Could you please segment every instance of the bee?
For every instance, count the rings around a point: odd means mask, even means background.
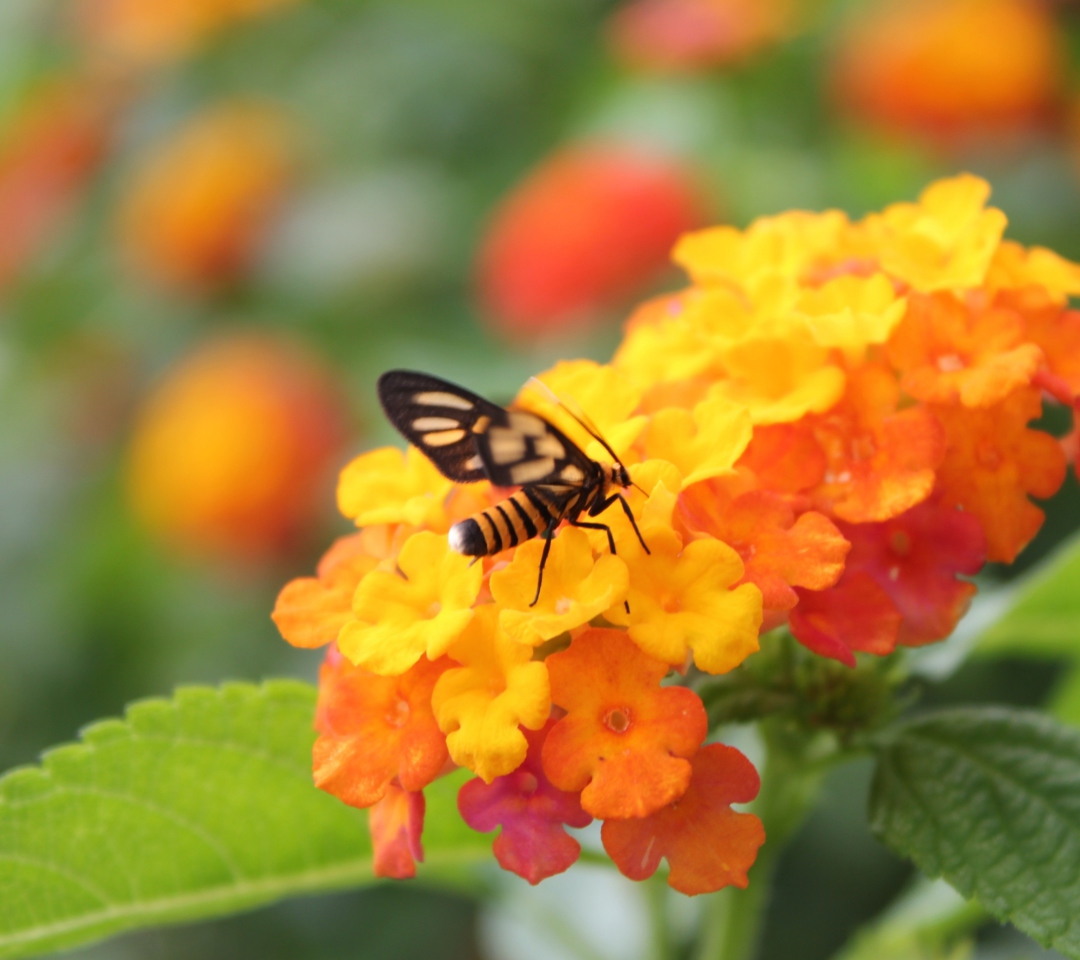
[[[460,484],[486,480],[499,487],[521,487],[507,499],[450,527],[448,545],[458,553],[480,559],[539,536],[544,539],[535,598],[530,606],[537,604],[553,535],[563,520],[576,527],[605,531],[611,553],[616,553],[615,541],[609,525],[580,519],[583,514],[593,519],[619,501],[645,551],[650,553],[622,490],[634,485],[625,466],[585,415],[556,400],[612,457],[611,465],[592,460],[558,428],[533,412],[503,408],[447,381],[419,372],[395,370],[383,374],[378,381],[378,397],[389,420],[408,441],[421,450],[444,476]]]

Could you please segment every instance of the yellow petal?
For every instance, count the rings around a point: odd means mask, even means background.
[[[520,546],[509,566],[492,574],[490,581],[491,592],[500,607],[499,621],[504,632],[514,641],[534,646],[585,623],[625,597],[629,576],[624,561],[607,553],[594,560],[592,548],[584,530],[566,527],[553,539],[545,568],[543,584],[539,599],[533,607],[540,560],[544,545],[542,540],[531,540]]]
[[[338,639],[339,650],[353,663],[380,675],[401,675],[425,654],[433,661],[442,655],[473,619],[472,605],[479,593],[483,574],[481,565],[470,565],[470,559],[449,549],[446,538],[426,531],[409,537],[396,562],[401,574],[376,569],[362,579],[354,595],[353,611],[357,619],[343,627]]]
[[[749,442],[752,434],[751,418],[746,408],[722,396],[716,396],[698,403],[692,412],[677,408],[667,408],[654,415],[650,423],[645,442],[646,456],[669,461],[683,474],[682,488],[704,479],[729,473]]]
[[[348,464],[340,474],[337,493],[338,505],[342,514],[355,521],[358,526],[383,523],[405,523],[444,532],[448,525],[443,504],[453,484],[441,475],[422,453],[411,447],[405,452],[393,447],[386,447],[361,455]]]
[[[447,734],[447,747],[454,762],[470,769],[487,782],[511,772],[525,759],[528,744],[519,726],[535,730],[543,726],[550,713],[550,689],[546,667],[541,661],[531,661],[532,649],[505,636],[499,628],[495,608],[489,605],[479,608],[471,625],[451,648],[450,655],[462,665],[449,670],[440,677],[432,694],[432,705],[441,730]]]

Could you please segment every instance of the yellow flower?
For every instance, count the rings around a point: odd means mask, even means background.
[[[730,589],[744,574],[744,565],[734,549],[715,539],[698,539],[683,547],[681,539],[673,530],[652,524],[642,531],[651,552],[648,556],[639,548],[629,560],[630,582],[628,594],[629,614],[622,604],[612,607],[605,616],[613,623],[628,626],[629,635],[645,653],[677,667],[685,664],[690,650],[699,669],[715,674],[729,671],[758,649],[758,633],[762,620],[762,598],[759,588],[749,583]]]
[[[793,329],[786,335],[752,337],[730,348],[724,356],[729,378],[713,385],[711,396],[725,398],[747,409],[754,425],[794,422],[809,413],[821,413],[831,408],[843,395],[846,379],[843,371],[831,362],[829,351],[811,341],[806,330]]]
[[[984,207],[991,191],[989,184],[975,176],[964,174],[953,178],[936,181],[923,191],[917,203],[900,203],[887,207],[882,214],[868,217],[864,222],[866,233],[878,245],[880,265],[887,273],[923,292],[977,287],[982,285],[1007,223],[1006,217],[1000,210]]]
[[[566,527],[552,541],[539,599],[533,607],[543,541],[535,538],[521,545],[509,566],[492,574],[490,581],[491,592],[500,607],[499,624],[506,635],[520,643],[536,646],[566,631],[586,623],[625,597],[628,581],[625,562],[606,552],[594,561],[589,539],[583,530]]]
[[[1028,249],[1013,241],[1003,240],[995,252],[987,278],[987,286],[994,292],[1003,289],[1020,289],[1030,286],[1041,286],[1055,302],[1064,304],[1070,296],[1080,295],[1080,265],[1067,260],[1046,248],[1036,246]]]
[[[349,463],[340,474],[337,492],[338,507],[343,515],[355,521],[358,526],[383,523],[406,523],[443,532],[448,526],[444,507],[446,498],[453,486],[451,481],[443,477],[423,454],[411,447],[405,452],[393,447],[386,447],[361,455]]]
[[[547,669],[543,662],[531,660],[532,649],[509,638],[499,628],[495,607],[488,605],[479,608],[471,625],[451,648],[449,655],[462,666],[448,670],[437,682],[432,695],[432,705],[441,730],[447,735],[447,747],[454,762],[471,770],[487,782],[514,771],[525,758],[528,744],[519,726],[539,730],[548,719],[550,711],[550,689]]]
[[[715,351],[707,335],[686,317],[680,314],[666,318],[656,323],[644,323],[631,328],[613,357],[612,366],[640,385],[646,387],[659,383],[689,379],[705,373],[716,361]]]
[[[750,415],[742,406],[718,396],[699,402],[692,411],[672,407],[661,410],[652,417],[645,440],[646,457],[670,461],[683,474],[682,487],[712,477],[729,473],[751,439],[752,427]]]
[[[593,422],[610,445],[620,454],[626,451],[638,437],[648,420],[642,416],[632,416],[640,401],[642,390],[612,367],[587,360],[560,361],[556,366],[538,377],[555,395],[569,404],[572,410],[575,403]],[[582,431],[567,414],[534,389],[526,387],[518,398],[519,405],[535,412],[563,428],[572,437],[580,436]],[[590,442],[585,449],[590,458],[603,460],[611,458],[597,442]]]
[[[470,559],[449,549],[446,537],[422,531],[408,538],[398,558],[399,574],[376,569],[362,579],[353,598],[353,612],[357,619],[345,625],[338,638],[339,649],[352,663],[383,676],[401,675],[425,654],[433,661],[442,655],[473,619],[472,605],[480,591],[483,572],[480,565],[470,565]]]
[[[767,279],[782,278],[797,281],[821,259],[838,260],[846,252],[850,223],[841,211],[832,210],[819,213],[796,211],[756,220],[743,232],[729,226],[721,226],[688,234],[679,241],[673,253],[674,261],[684,267],[697,284],[733,285],[748,293],[758,290]]]
[[[852,362],[860,362],[868,345],[885,343],[904,315],[907,300],[898,296],[892,283],[881,273],[867,278],[851,275],[841,276],[817,288],[804,289],[794,307],[796,316],[804,321],[814,340],[819,346],[842,349]]]

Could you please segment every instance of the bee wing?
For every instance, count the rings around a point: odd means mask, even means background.
[[[380,376],[377,388],[380,401],[389,420],[407,440],[423,452],[443,475],[456,482],[467,483],[489,478],[489,473],[479,451],[477,439],[495,422],[506,422],[507,413],[504,409],[452,383],[423,373],[394,369]]]

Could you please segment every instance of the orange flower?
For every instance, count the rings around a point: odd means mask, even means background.
[[[675,802],[639,819],[606,820],[601,831],[604,848],[623,874],[636,881],[652,877],[663,858],[669,863],[668,885],[689,896],[716,891],[730,884],[745,889],[748,885],[747,873],[765,839],[764,828],[756,815],[732,812],[730,804],[751,802],[758,793],[760,781],[752,765],[738,750],[721,744],[711,744],[701,749],[692,759],[693,774],[685,794]]]
[[[868,365],[851,374],[844,401],[814,423],[814,433],[825,453],[828,466],[822,483],[814,490],[813,499],[820,508],[847,522],[867,522],[884,520],[897,515],[925,499],[933,488],[936,469],[944,453],[944,435],[933,415],[919,406],[896,412],[901,393],[893,375],[882,365]]]
[[[321,670],[315,728],[320,732],[313,749],[313,772],[315,785],[350,805],[364,809],[384,798],[392,781],[407,791],[419,791],[438,776],[449,757],[444,736],[439,729],[430,703],[436,681],[451,664],[446,658],[433,663],[424,658],[402,676],[385,678],[354,667],[332,647]]]
[[[901,387],[917,399],[934,403],[949,403],[957,399],[966,407],[985,407],[998,402],[1015,389],[1030,382],[1042,359],[1041,348],[1027,341],[1023,315],[1000,304],[987,304],[984,298],[973,292],[964,302],[949,294],[912,295],[903,321],[890,340],[887,351],[889,360],[902,375]]]
[[[422,862],[424,858],[421,842],[425,811],[424,795],[419,792],[408,792],[392,783],[383,799],[369,809],[369,827],[373,844],[373,871],[375,876],[396,879],[407,879],[416,875],[416,862]]]
[[[254,17],[291,4],[296,0],[145,0],[75,0],[71,14],[74,26],[83,42],[106,57],[139,66],[151,66],[166,63],[186,55],[229,24]]]
[[[183,552],[253,561],[266,559],[292,547],[318,514],[321,499],[344,439],[344,407],[327,370],[304,350],[286,341],[252,333],[210,341],[173,369],[145,403],[137,419],[128,458],[127,491],[133,509],[147,527],[169,545]]]
[[[787,0],[632,0],[614,13],[608,25],[609,43],[617,59],[633,70],[664,73],[692,72],[738,63],[780,40],[794,28],[793,4]]]
[[[948,451],[939,471],[943,505],[959,507],[978,518],[987,536],[988,560],[1010,563],[1040,529],[1045,514],[1030,502],[1028,495],[1046,499],[1054,494],[1064,480],[1066,465],[1061,447],[1051,435],[1026,428],[1027,423],[1041,415],[1040,395],[1034,388],[1020,388],[995,406],[971,410],[955,406],[938,406],[934,409],[948,436]]]
[[[677,163],[624,146],[595,144],[569,148],[547,159],[508,195],[496,209],[479,252],[477,270],[480,298],[493,323],[510,336],[525,339],[577,330],[593,323],[606,311],[616,307],[666,268],[669,249],[679,235],[702,220],[702,203],[689,174]]]
[[[378,559],[366,551],[363,532],[338,539],[320,561],[315,578],[306,577],[293,579],[279,592],[272,618],[285,639],[295,647],[316,648],[335,641],[342,627],[353,618],[352,599],[359,581],[378,564]]]
[[[1047,5],[1027,0],[892,0],[863,7],[841,36],[833,71],[835,98],[842,108],[859,117],[889,129],[947,138],[1021,130],[1047,118],[1061,94],[1065,78],[1065,54],[1062,36]]]
[[[296,151],[291,123],[277,108],[249,102],[231,102],[196,117],[142,162],[122,203],[118,223],[121,245],[136,271],[171,288],[201,293],[235,281],[247,270],[293,178]]]
[[[698,696],[685,688],[658,686],[669,666],[642,653],[621,631],[592,628],[574,639],[569,649],[547,658],[554,703],[568,712],[550,731],[543,749],[543,767],[550,781],[561,790],[581,793],[582,808],[598,818],[643,817],[683,795],[691,778],[690,759],[706,736],[708,718]]]
[[[798,516],[783,498],[767,490],[754,490],[733,496],[724,490],[722,482],[713,480],[690,487],[679,498],[680,516],[689,529],[720,540],[735,549],[744,562],[743,581],[757,586],[761,591],[765,609],[779,611],[790,609],[799,601],[793,587],[821,590],[833,585],[841,575],[850,545],[832,522],[820,513],[806,512]]]

